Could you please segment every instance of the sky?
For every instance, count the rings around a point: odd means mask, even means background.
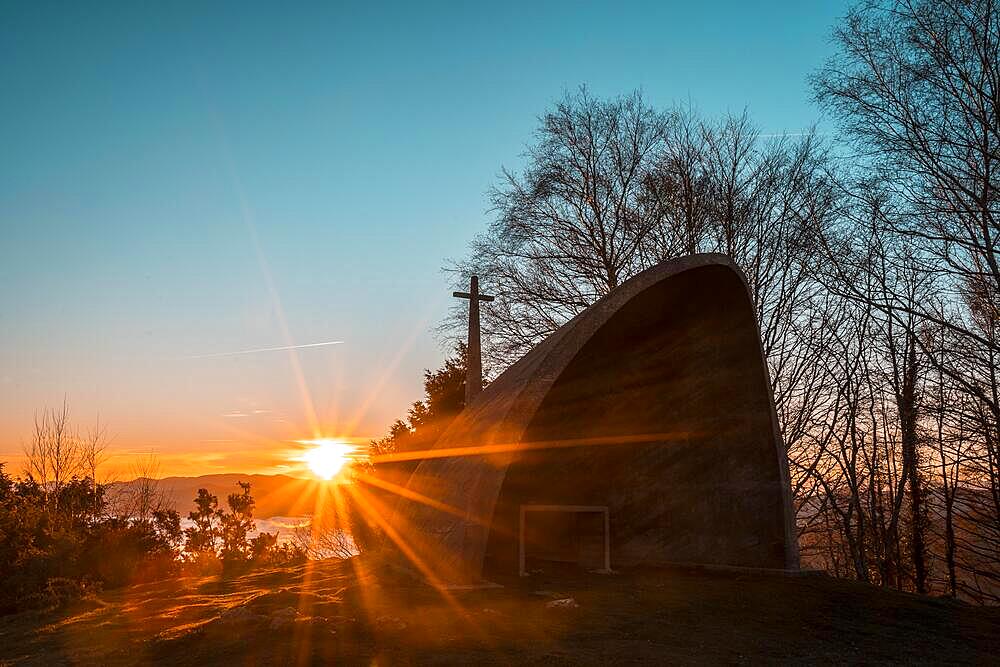
[[[74,424],[83,431],[100,421],[111,437],[111,468],[125,469],[131,457],[155,453],[163,474],[288,471],[299,439],[378,437],[422,394],[422,369],[439,367],[446,353],[434,331],[452,304],[450,277],[441,272],[491,220],[487,192],[504,167],[517,169],[541,114],[565,93],[585,84],[599,97],[639,90],[656,107],[690,103],[708,117],[747,109],[764,134],[827,128],[809,92],[808,78],[832,52],[830,29],[848,8],[845,2],[658,2],[355,3],[0,3],[0,459],[15,466],[38,412],[67,402]],[[222,353],[331,341],[339,344],[232,355]]]

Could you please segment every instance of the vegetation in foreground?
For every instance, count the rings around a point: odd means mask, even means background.
[[[263,532],[252,538],[254,501],[249,483],[239,482],[239,491],[227,497],[228,510],[219,507],[218,498],[201,488],[188,518],[193,525],[182,529],[180,512],[163,504],[156,493],[154,480],[143,478],[109,498],[109,485],[97,483],[92,476],[78,477],[87,448],[69,434],[66,408],[61,412],[47,411],[40,421],[27,477],[13,479],[0,463],[0,581],[0,614],[35,608],[59,607],[99,590],[168,577],[188,571],[210,572],[302,561],[306,557],[302,547],[278,543],[277,534]]]

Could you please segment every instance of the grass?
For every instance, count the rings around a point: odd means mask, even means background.
[[[192,577],[142,584],[107,592],[62,611],[25,613],[0,618],[0,662],[7,664],[306,664],[327,662],[377,664],[574,664],[753,663],[994,662],[1000,654],[1000,609],[879,590],[869,586],[822,577],[786,577],[677,569],[633,571],[608,576],[571,571],[503,581],[503,588],[450,593],[448,598],[390,569],[358,558],[250,573],[231,579]],[[571,597],[578,606],[552,606],[547,603]]]

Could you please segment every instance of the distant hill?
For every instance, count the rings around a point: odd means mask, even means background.
[[[165,501],[184,516],[194,508],[194,499],[201,487],[218,496],[220,506],[225,507],[227,495],[240,491],[236,483],[241,481],[250,483],[253,496],[256,502],[255,516],[262,518],[278,516],[303,516],[315,514],[321,504],[332,505],[332,487],[330,483],[279,475],[241,474],[226,473],[189,477],[169,477],[153,481]],[[139,484],[142,480],[112,483],[112,494],[119,486]]]

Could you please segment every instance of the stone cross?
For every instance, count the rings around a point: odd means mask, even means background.
[[[472,275],[469,292],[453,292],[453,297],[469,299],[470,303],[469,310],[468,340],[467,349],[467,372],[465,394],[465,404],[467,408],[482,389],[482,373],[479,306],[479,301],[492,302],[495,297],[479,294],[478,276]]]

